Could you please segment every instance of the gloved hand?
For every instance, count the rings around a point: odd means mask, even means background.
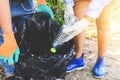
[[[45,4],[40,4],[39,6],[38,4],[37,11],[37,12],[41,12],[48,13],[52,19],[54,19],[54,15],[52,10],[49,8],[51,7],[49,7]]]
[[[73,8],[72,6],[65,6],[64,15],[65,24],[69,25],[70,23],[70,25],[74,23],[75,22],[75,18]]]
[[[2,45],[0,47],[0,59],[1,59],[5,62],[6,62],[11,65],[15,63],[13,62],[17,62],[19,57],[20,51],[18,45],[17,47],[17,43],[14,36],[14,33],[10,33],[6,34],[3,34],[4,41]]]

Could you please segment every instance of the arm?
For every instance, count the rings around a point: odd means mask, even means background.
[[[12,31],[11,17],[10,13],[9,0],[0,0],[0,3],[3,3],[1,4],[0,5],[0,23],[3,34],[6,33],[11,33]]]
[[[19,57],[20,52],[19,49],[17,45],[17,43],[15,39],[14,34],[12,30],[11,15],[10,13],[9,0],[0,0],[0,4],[1,2],[0,7],[0,25],[2,30],[2,34],[4,42],[0,45],[0,59],[7,63],[11,65],[15,63],[13,62],[17,62]]]
[[[74,0],[63,0],[65,6],[64,13],[64,17],[65,23],[63,24],[69,24],[69,25],[74,23],[75,18],[74,13],[73,7],[74,5]]]

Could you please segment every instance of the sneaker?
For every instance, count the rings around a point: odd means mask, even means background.
[[[99,78],[103,77],[106,73],[105,66],[104,58],[99,58],[96,63],[93,69],[93,73],[96,78]]]
[[[81,56],[83,57],[81,57],[77,59],[78,58],[73,58],[69,65],[68,65],[66,69],[66,73],[67,73],[71,72],[75,70],[79,70],[84,68],[84,55]]]

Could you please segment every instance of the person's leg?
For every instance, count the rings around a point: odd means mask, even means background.
[[[110,41],[111,32],[110,31],[110,26],[113,15],[113,12],[117,3],[120,3],[116,0],[111,0],[111,2],[105,7],[100,15],[100,16],[96,21],[97,30],[98,38],[98,57],[97,61],[93,70],[94,75],[99,78],[100,77],[104,76],[106,71],[105,70],[104,57]]]
[[[75,70],[78,69],[82,69],[84,66],[84,57],[82,52],[84,43],[85,36],[84,38],[84,32],[82,32],[74,38],[75,46],[75,56],[70,63],[67,68],[66,72],[70,72]],[[75,0],[74,12],[75,16],[79,19],[83,18],[83,17],[85,14],[85,12],[89,3],[89,0]]]
[[[74,12],[75,16],[79,19],[82,19],[84,17],[85,13],[86,10],[89,2],[89,0],[84,1],[86,0],[75,0]],[[84,43],[85,36],[84,35],[84,31],[78,35],[74,38],[75,46],[75,48],[76,58],[80,58],[82,56],[82,52]]]

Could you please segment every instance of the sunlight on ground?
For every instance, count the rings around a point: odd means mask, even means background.
[[[114,51],[108,50],[107,53],[110,54],[119,55],[120,57],[120,50],[117,50],[113,52]]]
[[[120,18],[117,19],[112,22],[111,31],[112,33],[116,33],[116,32],[120,34]]]
[[[110,45],[108,50],[107,53],[108,54],[115,56],[120,56],[120,17],[119,17],[112,22],[111,31],[112,33]]]

